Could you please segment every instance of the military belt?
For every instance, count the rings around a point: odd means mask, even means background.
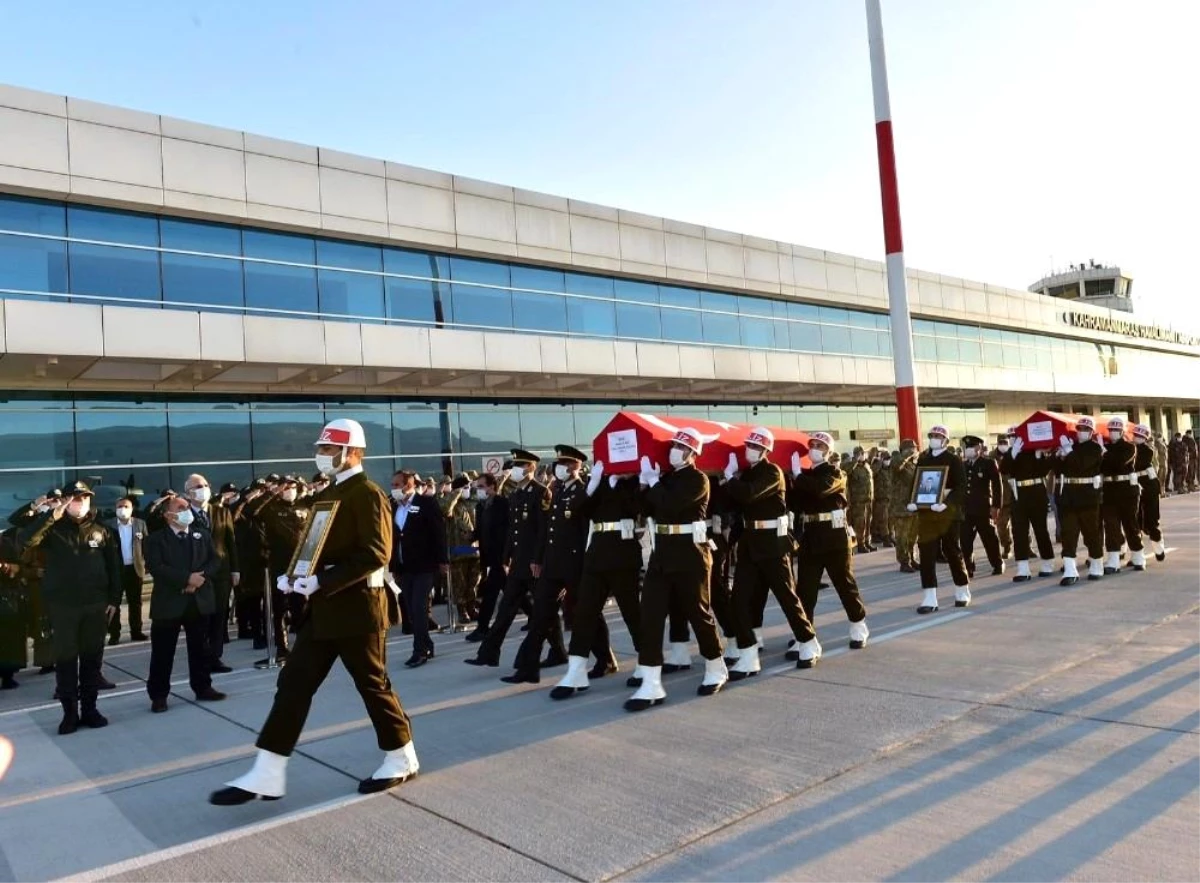
[[[1099,476],[1093,477],[1063,477],[1062,480],[1064,484],[1073,485],[1095,485]]]
[[[751,527],[757,530],[778,529],[780,519],[771,519],[767,520],[751,521]],[[786,522],[786,517],[784,519]]]
[[[808,514],[804,514],[801,518],[802,523],[809,524],[807,523],[828,522],[833,520],[833,512],[822,512],[824,513]]]
[[[1105,476],[1104,481],[1108,483],[1122,482],[1135,483],[1139,473],[1134,473],[1116,476]]]
[[[621,523],[617,521],[615,522],[593,522],[592,528],[594,532],[616,532],[621,530]]]
[[[693,524],[688,523],[686,524],[656,524],[655,529],[656,533],[662,535],[678,535],[689,534],[693,532]]]
[[[1025,480],[1019,480],[1015,481],[1016,487],[1030,487],[1040,485],[1044,485],[1043,479],[1029,479]]]
[[[1157,478],[1157,470],[1152,466],[1139,471],[1135,474],[1140,477]]]

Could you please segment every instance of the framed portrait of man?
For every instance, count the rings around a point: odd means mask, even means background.
[[[311,508],[305,529],[298,543],[287,573],[290,580],[313,575],[317,571],[321,552],[333,523],[340,501],[318,501]]]
[[[910,501],[920,507],[929,507],[937,503],[942,502],[945,495],[948,472],[948,467],[942,466],[919,466],[917,469]]]

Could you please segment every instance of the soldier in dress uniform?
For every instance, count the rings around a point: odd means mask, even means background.
[[[647,456],[641,458],[639,479],[644,488],[643,510],[653,525],[653,547],[641,596],[641,635],[639,639],[639,664],[634,676],[640,679],[640,685],[624,706],[627,711],[641,711],[664,702],[666,694],[662,686],[662,633],[673,598],[686,614],[706,662],[704,679],[696,692],[705,697],[719,692],[728,679],[720,638],[709,602],[711,559],[706,520],[709,491],[709,479],[695,467],[695,461],[705,441],[696,429],[688,427],[678,430],[669,447],[669,470],[664,475],[659,464],[652,464]]]
[[[1062,524],[1063,585],[1074,585],[1078,578],[1076,556],[1079,537],[1081,533],[1090,559],[1088,580],[1099,580],[1103,574],[1103,540],[1101,530],[1100,510],[1103,485],[1101,467],[1103,450],[1094,438],[1095,424],[1091,417],[1084,416],[1077,419],[1075,441],[1064,435],[1060,436],[1058,473],[1061,492],[1059,507]]]
[[[928,432],[929,447],[919,455],[917,462],[918,476],[923,467],[945,467],[947,471],[940,501],[920,510],[916,503],[908,503],[908,511],[917,513],[917,520],[920,572],[924,594],[917,613],[926,614],[938,611],[937,588],[937,565],[940,552],[948,564],[955,587],[955,607],[967,607],[971,599],[968,576],[959,544],[961,531],[959,523],[963,517],[965,474],[961,459],[946,448],[949,436],[948,430],[943,426],[935,425]]]
[[[1009,428],[1010,450],[1000,463],[1001,474],[1013,493],[1012,522],[1014,553],[1018,571],[1012,582],[1024,582],[1032,579],[1029,562],[1032,557],[1030,529],[1036,541],[1041,562],[1038,577],[1051,577],[1054,572],[1054,551],[1047,524],[1047,514],[1049,506],[1046,478],[1055,464],[1044,451],[1025,448],[1023,439],[1015,426]]]
[[[827,453],[833,449],[833,438],[828,432],[811,433],[809,455],[813,468],[804,471],[799,453],[793,453],[791,465],[792,485],[788,496],[790,509],[795,513],[800,544],[797,556],[799,597],[806,617],[811,622],[815,620],[815,611],[822,574],[827,572],[848,617],[851,650],[864,648],[869,636],[865,607],[855,579],[851,542],[847,530],[847,496],[845,475],[826,461]]]
[[[550,490],[532,477],[541,458],[523,449],[512,449],[512,465],[507,484],[513,485],[508,497],[509,510],[508,531],[504,553],[507,577],[494,622],[481,642],[475,657],[464,660],[468,665],[499,667],[501,647],[516,614],[528,596],[532,595],[541,570],[537,557],[542,524],[551,504]]]
[[[1187,451],[1183,444],[1183,438],[1181,432],[1176,432],[1168,447],[1171,485],[1172,493],[1179,494],[1186,491],[1186,478],[1188,463]]]
[[[853,450],[853,459],[844,472],[847,477],[850,506],[850,517],[857,542],[856,551],[863,554],[875,550],[870,544],[871,520],[874,496],[873,474],[870,466],[866,461],[866,455],[862,446],[856,446]]]
[[[568,672],[551,692],[550,697],[559,701],[589,689],[589,674],[586,669],[588,653],[596,652],[598,661],[590,676],[600,677],[616,671],[616,658],[611,649],[603,608],[609,596],[615,597],[637,652],[641,631],[638,583],[642,561],[641,550],[636,534],[636,524],[641,512],[642,501],[636,474],[604,477],[604,463],[597,460],[589,476],[584,497],[578,504],[581,514],[590,522],[568,651]]]
[[[282,573],[276,582],[279,590],[305,598],[304,618],[287,664],[279,674],[274,702],[256,743],[257,753],[251,770],[210,795],[211,804],[236,805],[260,798],[274,801],[285,793],[287,763],[303,728],[315,694],[339,658],[363,700],[384,757],[376,771],[358,784],[358,793],[375,793],[397,786],[418,773],[419,765],[412,741],[410,722],[393,690],[387,670],[387,629],[399,619],[394,596],[385,586],[385,571],[392,553],[392,509],[387,495],[364,474],[362,462],[367,442],[361,425],[354,420],[336,419],[326,425],[316,443],[317,469],[334,479],[317,500],[339,503],[313,574],[292,580]]]
[[[995,463],[1001,475],[1001,504],[999,515],[996,520],[996,526],[1001,547],[1001,558],[1007,560],[1012,550],[1011,516],[1012,512],[1013,494],[1010,483],[1005,479],[1004,470],[1005,459],[1011,448],[1011,441],[1007,434],[997,435],[997,445],[988,453]]]
[[[1120,569],[1123,543],[1129,546],[1132,567],[1139,571],[1145,570],[1145,558],[1138,519],[1141,491],[1136,465],[1137,447],[1124,439],[1125,423],[1124,418],[1114,417],[1107,423],[1108,437],[1101,464],[1104,481],[1101,510],[1107,556],[1104,569],[1105,574],[1117,573]]]
[[[555,450],[554,485],[544,517],[540,520],[539,531],[532,569],[537,580],[534,595],[534,606],[529,629],[517,653],[513,674],[501,679],[508,683],[539,683],[539,668],[561,665],[568,661],[559,611],[569,589],[573,590],[581,579],[589,525],[585,509],[586,485],[580,478],[580,469],[588,457],[570,445],[556,445]],[[549,643],[547,658],[542,661],[541,652],[544,641]]]
[[[1165,560],[1166,552],[1160,525],[1160,501],[1162,494],[1162,487],[1158,472],[1159,463],[1150,428],[1144,424],[1136,424],[1133,431],[1136,454],[1135,467],[1141,489],[1138,517],[1139,528],[1149,542],[1151,550],[1159,562]]]
[[[1198,446],[1191,427],[1183,433],[1182,443],[1187,453],[1186,480],[1186,491],[1195,492],[1198,487],[1198,479],[1200,479],[1200,459],[1198,459]]]
[[[916,573],[915,551],[917,534],[916,516],[907,510],[916,476],[917,446],[913,439],[903,439],[900,444],[898,455],[892,459],[890,474],[889,514],[894,537],[896,558],[902,573]]]
[[[961,546],[969,575],[974,578],[975,572],[973,549],[975,534],[979,535],[994,575],[1004,574],[1004,563],[995,526],[1002,498],[1002,486],[998,467],[992,459],[982,455],[983,439],[969,435],[962,438],[966,484],[965,488],[964,515],[961,532]]]
[[[310,510],[309,501],[299,502],[299,481],[293,474],[279,478],[276,495],[264,497],[257,505],[251,504],[250,514],[260,523],[267,555],[272,585],[276,584],[280,575],[286,572],[305,529]],[[274,637],[277,659],[286,659],[288,655],[288,631],[295,633],[303,606],[303,598],[295,594],[285,595],[276,588],[273,592],[272,606]]]
[[[795,591],[791,562],[797,544],[792,536],[786,496],[787,486],[782,470],[768,459],[775,444],[773,434],[766,427],[754,427],[744,441],[748,466],[739,476],[737,455],[732,453],[724,474],[724,489],[745,520],[744,530],[739,541],[738,564],[734,577],[733,597],[737,630],[739,658],[728,675],[734,681],[756,675],[761,669],[757,636],[751,627],[765,602],[766,591],[773,593],[787,619],[797,646],[799,668],[810,668],[816,664],[822,652],[811,623]]]
[[[873,536],[872,545],[893,546],[892,531],[890,520],[892,475],[890,467],[891,456],[889,451],[885,450],[878,454],[872,465],[874,490],[874,498],[871,527]]]

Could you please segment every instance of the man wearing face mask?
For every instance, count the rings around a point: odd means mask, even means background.
[[[476,506],[475,528],[471,540],[478,545],[480,567],[482,572],[480,605],[475,629],[465,637],[468,642],[480,642],[487,635],[494,610],[507,581],[504,552],[508,530],[509,512],[508,498],[499,492],[499,479],[489,473],[483,473],[474,483]]]
[[[873,473],[867,461],[866,454],[861,446],[856,446],[853,450],[853,459],[845,471],[847,478],[851,521],[857,541],[856,552],[865,553],[875,550],[870,544],[871,517],[874,495]]]
[[[1109,575],[1120,571],[1123,544],[1127,544],[1130,551],[1131,564],[1136,571],[1145,570],[1145,557],[1138,519],[1141,491],[1137,473],[1137,448],[1125,439],[1125,420],[1116,416],[1107,423],[1108,437],[1101,463],[1101,471],[1104,477],[1101,512],[1107,555],[1104,572]]]
[[[417,492],[417,478],[414,472],[402,470],[393,475],[392,490],[393,547],[390,563],[391,570],[398,581],[413,639],[413,653],[405,665],[410,668],[419,667],[434,657],[434,645],[429,633],[427,610],[437,573],[445,574],[449,570],[445,522],[436,500]]]
[[[1137,424],[1133,431],[1136,454],[1135,466],[1141,490],[1138,516],[1140,529],[1145,536],[1156,559],[1161,562],[1165,560],[1166,552],[1160,525],[1160,510],[1161,484],[1158,470],[1159,462],[1150,429],[1146,424]]]
[[[509,510],[508,529],[503,556],[507,572],[505,587],[497,609],[495,621],[480,644],[476,657],[463,660],[469,665],[499,667],[501,648],[517,612],[532,593],[542,570],[537,555],[542,523],[551,505],[550,490],[533,478],[540,458],[530,452],[520,449],[512,449],[513,466],[508,478],[513,487],[508,498]]]
[[[873,546],[889,547],[893,545],[891,524],[889,515],[891,504],[891,487],[890,452],[885,450],[877,454],[872,466],[874,495],[871,524]]]
[[[78,481],[64,488],[63,499],[20,531],[17,537],[22,549],[41,548],[45,554],[44,602],[53,626],[58,699],[65,713],[59,727],[60,736],[76,732],[80,724],[94,728],[107,726],[107,719],[97,710],[97,692],[101,685],[101,666],[108,623],[120,604],[122,591],[120,545],[113,533],[96,519],[91,509],[92,493],[87,485]]]
[[[962,438],[964,457],[964,469],[966,479],[964,513],[961,529],[961,547],[967,566],[968,575],[973,578],[975,574],[973,547],[975,536],[979,535],[994,575],[1004,574],[1004,564],[995,527],[1002,495],[1000,474],[995,462],[982,454],[983,439],[969,435]]]
[[[448,577],[452,603],[456,606],[459,623],[474,621],[478,615],[478,603],[476,591],[480,576],[479,552],[472,546],[476,516],[476,501],[472,494],[472,479],[465,473],[460,473],[453,480],[448,498],[443,508],[450,561]]]
[[[122,566],[122,584],[123,596],[127,607],[131,642],[149,640],[143,630],[142,603],[143,583],[146,576],[143,543],[148,535],[147,525],[142,519],[133,517],[133,500],[129,497],[122,497],[115,503],[115,518],[105,524],[119,538]],[[109,646],[116,645],[119,641],[121,630],[119,605],[109,624]]]
[[[1012,512],[1013,494],[1012,488],[1004,471],[1008,453],[1011,449],[1010,437],[1006,434],[997,435],[997,445],[988,453],[997,466],[1001,476],[1001,506],[999,516],[996,521],[996,526],[1001,547],[1001,558],[1006,561],[1012,550],[1011,516]]]
[[[167,711],[171,675],[180,629],[185,633],[188,663],[189,684],[198,701],[220,701],[227,697],[212,687],[210,664],[209,625],[216,607],[212,580],[222,566],[213,544],[211,534],[197,523],[194,509],[184,497],[176,497],[163,505],[166,527],[153,533],[145,544],[146,564],[154,583],[151,599],[151,654],[147,687],[153,714]]]
[[[1083,416],[1076,420],[1076,438],[1073,442],[1067,435],[1060,436],[1058,473],[1061,492],[1059,511],[1062,522],[1063,585],[1074,585],[1078,579],[1076,555],[1081,532],[1090,559],[1088,579],[1094,581],[1103,577],[1103,543],[1100,512],[1103,485],[1102,470],[1103,449],[1094,438],[1095,424],[1091,417]]]
[[[278,577],[285,574],[304,531],[310,512],[309,506],[298,501],[298,480],[290,475],[281,478],[277,485],[278,494],[265,498],[253,513],[262,526],[273,590],[272,608],[275,645],[278,659],[282,660],[288,658],[288,632],[296,632],[304,603],[303,596],[286,595],[277,589]],[[291,626],[285,629],[285,619]]]
[[[916,573],[915,551],[917,535],[915,515],[907,510],[907,506],[916,475],[917,447],[913,439],[903,439],[900,444],[899,451],[892,461],[891,474],[890,518],[894,537],[896,558],[900,571],[906,573]]]
[[[962,461],[947,449],[949,434],[945,426],[934,425],[928,433],[929,447],[919,455],[917,462],[918,473],[925,466],[946,468],[947,472],[941,500],[926,508],[920,508],[914,503],[907,504],[908,511],[917,513],[917,521],[920,573],[924,594],[917,612],[922,615],[938,611],[937,586],[937,566],[939,553],[944,556],[949,567],[955,587],[955,607],[967,607],[971,601],[969,579],[960,547],[960,522],[963,516],[965,473]]]
[[[709,601],[711,559],[706,520],[709,491],[709,478],[694,465],[705,441],[698,431],[691,427],[680,429],[673,438],[668,453],[671,469],[665,473],[647,457],[641,457],[639,478],[643,491],[642,507],[649,521],[653,520],[653,547],[641,596],[641,635],[638,646],[638,668],[633,675],[641,684],[623,707],[634,713],[662,704],[667,696],[662,686],[662,637],[668,613],[673,604],[688,617],[705,663],[705,676],[697,690],[699,696],[712,696],[721,690],[728,679],[719,633]]]
[[[392,688],[387,667],[387,629],[399,619],[394,596],[386,587],[386,569],[393,552],[393,511],[386,494],[364,474],[365,434],[359,422],[338,418],[325,426],[315,445],[318,470],[334,479],[317,501],[339,503],[320,553],[309,575],[291,579],[285,574],[276,582],[281,591],[299,594],[308,601],[292,654],[279,675],[274,703],[256,743],[257,753],[252,770],[210,795],[210,803],[233,806],[257,799],[278,799],[286,792],[286,764],[303,730],[314,696],[335,663],[341,660],[363,702],[384,758],[376,772],[359,782],[358,793],[368,794],[394,788],[417,774],[419,767],[408,718]]]
[[[733,600],[737,626],[738,660],[729,672],[729,679],[735,681],[756,675],[761,670],[757,637],[752,627],[765,604],[768,592],[774,594],[792,631],[800,669],[816,665],[822,652],[811,623],[796,593],[791,564],[796,545],[792,536],[786,496],[787,486],[782,470],[768,459],[775,443],[773,433],[765,427],[754,427],[744,440],[747,468],[738,474],[737,454],[731,454],[723,478],[722,486],[731,502],[742,514],[746,526],[738,542],[738,563],[734,578]],[[862,461],[862,466],[869,478],[871,469]]]
[[[214,610],[208,621],[208,645],[209,663],[213,673],[225,673],[233,670],[222,661],[223,648],[228,641],[228,623],[232,593],[240,581],[240,569],[233,517],[228,509],[211,503],[211,488],[206,478],[199,474],[192,474],[185,480],[184,495],[189,503],[195,525],[209,534],[217,560],[217,567],[209,577],[214,599]]]
[[[1031,529],[1036,542],[1040,561],[1039,578],[1052,577],[1054,572],[1054,550],[1047,523],[1047,512],[1050,505],[1046,479],[1054,464],[1044,451],[1027,448],[1017,426],[1012,426],[1007,433],[1011,448],[1000,464],[1001,473],[1013,494],[1012,517],[1012,529],[1017,575],[1013,577],[1013,582],[1026,582],[1032,579],[1030,564],[1032,553],[1030,538]]]

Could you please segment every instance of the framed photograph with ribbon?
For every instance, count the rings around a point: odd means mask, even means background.
[[[949,469],[945,466],[925,466],[917,466],[910,502],[915,504],[920,508],[926,508],[943,501],[946,491],[946,486]]]
[[[305,528],[298,543],[286,575],[290,580],[313,575],[317,572],[320,561],[320,556],[340,505],[339,500],[315,502],[311,507]]]

